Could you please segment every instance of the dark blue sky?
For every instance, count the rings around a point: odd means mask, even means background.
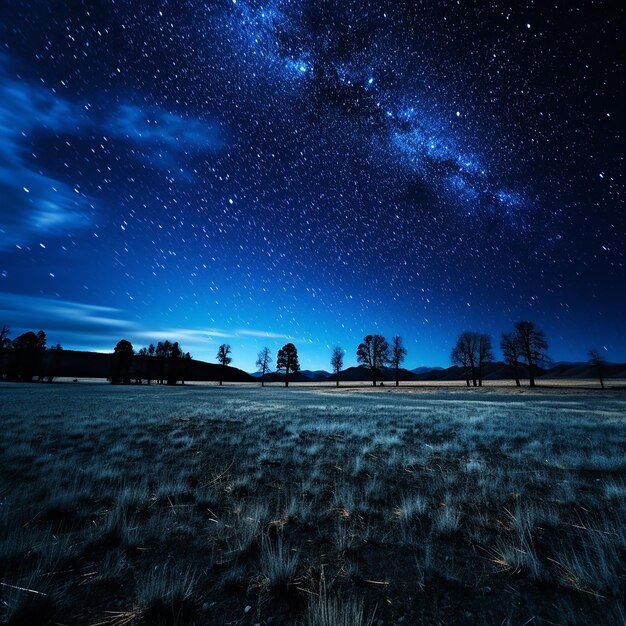
[[[624,63],[620,46],[625,12],[610,2],[416,2],[251,0],[143,2],[7,2],[0,9],[0,319],[14,330],[45,328],[51,341],[69,348],[108,350],[123,336],[139,347],[169,337],[198,358],[213,360],[220,342],[232,343],[235,366],[252,370],[257,351],[266,344],[275,352],[289,338],[299,347],[303,368],[328,368],[331,346],[341,344],[353,365],[357,345],[366,333],[402,334],[409,350],[407,365],[446,364],[457,333],[468,328],[498,335],[520,319],[531,319],[546,331],[555,360],[583,360],[589,347],[598,346],[609,360],[626,360],[626,300],[624,184]]]

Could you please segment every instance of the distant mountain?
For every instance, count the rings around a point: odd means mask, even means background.
[[[465,380],[465,369],[459,366],[452,366],[444,369],[440,368],[423,373],[417,376],[417,379],[421,381],[450,381]],[[483,369],[483,380],[498,380],[511,379],[513,376],[512,368],[503,362],[486,363]],[[527,378],[528,374],[527,367],[521,364],[518,369],[520,378]],[[539,367],[538,376],[543,374],[544,370]]]
[[[537,378],[552,379],[594,379],[598,376],[593,366],[588,363],[570,363],[562,362],[548,369],[538,367],[537,372]],[[439,368],[416,375],[419,381],[428,381],[465,380],[464,368],[457,366],[453,366],[445,369]],[[504,380],[513,378],[513,371],[510,366],[499,361],[486,364],[483,369],[483,380]],[[605,378],[626,378],[626,364],[606,364],[604,372]],[[522,364],[518,368],[519,377],[523,379],[528,378],[528,367]]]
[[[542,377],[547,379],[552,378],[577,379],[593,379],[597,378],[597,372],[594,366],[587,362],[580,363],[560,363],[555,365],[543,373]],[[606,364],[602,371],[605,378],[613,378],[626,379],[626,363],[616,364]]]
[[[324,370],[301,370],[300,373],[303,376],[312,380],[318,380],[316,381],[326,380],[334,375]]]
[[[440,370],[443,370],[444,368],[437,366],[433,367],[421,366],[410,370],[413,374],[419,375],[424,374],[428,372]]]
[[[346,382],[367,381],[371,380],[371,374],[369,369],[363,365],[348,368],[340,372],[339,379]],[[395,381],[395,369],[391,368],[381,368],[381,371],[377,379],[385,381]],[[410,371],[400,367],[399,372],[399,377],[400,381],[408,381],[417,380],[417,375]],[[334,379],[333,375],[330,379]]]

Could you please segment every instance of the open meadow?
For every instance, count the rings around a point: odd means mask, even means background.
[[[8,624],[121,625],[128,624],[184,625],[193,624],[348,626],[372,624],[625,624],[626,582],[626,392],[576,389],[519,391],[493,386],[478,390],[455,387],[406,390],[260,387],[251,385],[162,387],[83,384],[2,384],[0,388],[0,616]]]

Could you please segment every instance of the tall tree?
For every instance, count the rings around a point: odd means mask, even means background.
[[[182,376],[181,383],[183,386],[188,378],[191,366],[192,356],[188,351],[184,357],[184,361],[182,369]]]
[[[479,386],[482,386],[483,380],[483,368],[486,363],[494,360],[493,348],[491,338],[488,334],[478,333],[476,337],[476,341],[478,358],[478,376]]]
[[[588,353],[589,358],[592,365],[595,371],[596,375],[599,379],[602,389],[604,389],[604,373],[606,365],[606,362],[600,353],[597,349],[591,349]]]
[[[451,362],[462,367],[463,368],[467,387],[470,387],[470,362],[465,348],[461,342],[461,338],[460,336],[451,352]]]
[[[155,357],[157,368],[157,376],[158,384],[163,384],[165,379],[166,361],[170,354],[171,348],[171,343],[167,340],[158,343],[155,350]]]
[[[45,353],[46,345],[46,336],[44,331],[41,330],[36,333],[29,331],[19,336],[12,341],[12,347],[15,354],[15,371],[13,373],[17,379],[26,382],[30,382],[35,374],[40,374],[40,367],[42,355]]]
[[[134,353],[133,344],[123,338],[115,345],[112,363],[112,371],[111,382],[114,384],[130,384],[130,369],[132,364]]]
[[[146,370],[147,378],[147,384],[150,385],[154,376],[155,369],[154,365],[156,359],[154,359],[156,351],[154,344],[150,344],[147,349],[147,372]]]
[[[232,362],[232,358],[230,356],[231,352],[231,348],[229,344],[223,344],[219,347],[216,359],[221,365],[221,376],[219,381],[219,385],[222,386],[224,376],[226,372],[226,367]]]
[[[370,370],[373,386],[376,386],[376,382],[381,369],[390,361],[388,341],[382,335],[376,334],[374,335],[367,335],[357,349],[357,361],[363,364]]]
[[[544,332],[538,329],[534,323],[529,321],[520,321],[515,324],[515,335],[520,348],[521,355],[526,361],[529,371],[529,375],[530,387],[535,387],[536,366],[540,363],[545,363],[549,361],[549,357],[547,355],[548,343]]]
[[[290,372],[297,373],[300,369],[300,368],[297,350],[293,343],[288,343],[279,350],[277,355],[276,368],[279,371],[285,369],[285,387],[288,387],[289,383],[289,376]]]
[[[271,352],[268,347],[264,347],[258,354],[258,357],[256,361],[256,365],[257,369],[261,374],[261,384],[263,388],[265,379],[266,374],[270,371],[270,364],[272,361]]]
[[[500,347],[504,358],[504,362],[512,368],[517,388],[520,387],[519,371],[520,359],[521,358],[520,347],[518,343],[516,335],[513,333],[503,333],[501,336]]]
[[[167,385],[176,385],[177,381],[180,377],[181,361],[183,354],[178,342],[174,342],[171,346],[169,358]]]
[[[401,363],[406,359],[407,351],[400,336],[395,336],[392,338],[391,353],[391,362],[395,369],[395,375],[396,387],[399,387],[399,370]]]
[[[338,346],[333,348],[331,355],[331,362],[330,360],[332,370],[335,374],[336,378],[336,386],[339,387],[339,374],[343,367],[344,361],[344,352],[342,348]]]
[[[453,363],[463,366],[466,378],[467,386],[470,386],[469,381],[471,375],[473,386],[476,387],[478,382],[477,377],[477,367],[479,359],[478,348],[478,333],[466,331],[460,334],[454,347],[451,353],[451,359]]]

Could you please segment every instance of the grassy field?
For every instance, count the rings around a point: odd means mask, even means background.
[[[11,624],[121,625],[128,624],[194,624],[352,626],[371,624],[624,624],[626,537],[626,395],[622,392],[539,390],[532,394],[497,387],[466,391],[459,388],[402,391],[264,388],[247,386],[121,387],[94,384],[0,385],[0,618]]]

